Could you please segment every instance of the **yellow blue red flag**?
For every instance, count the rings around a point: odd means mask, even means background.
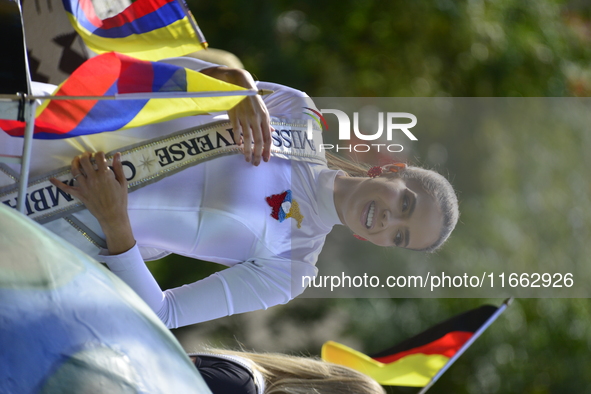
[[[225,96],[217,97],[162,99],[149,98],[128,100],[47,100],[38,108],[35,123],[34,137],[42,139],[56,139],[126,129],[169,120],[181,117],[228,110],[242,100],[246,95]],[[238,91],[246,93],[246,89],[207,76],[195,71],[169,64],[144,61],[116,53],[108,53],[89,59],[55,90],[53,96],[116,96],[117,94],[163,92],[222,92],[226,93]],[[24,136],[24,122],[0,119],[0,128],[12,136]]]
[[[155,61],[168,57],[181,56],[207,47],[206,41],[183,0],[137,0],[122,12],[110,18],[102,20],[97,17],[91,0],[62,0],[70,20],[75,29],[90,49],[100,54],[113,51],[125,54],[139,59]]]

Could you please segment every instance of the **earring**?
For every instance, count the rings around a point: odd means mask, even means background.
[[[366,241],[368,240],[356,234],[353,234],[354,237],[362,241]]]
[[[370,168],[367,172],[367,176],[371,178],[375,178],[379,176],[384,172],[384,168],[379,166],[375,166]],[[396,173],[403,171],[407,168],[405,163],[392,163],[388,169],[387,171],[389,172]]]

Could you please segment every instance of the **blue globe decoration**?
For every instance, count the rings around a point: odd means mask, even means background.
[[[180,345],[152,311],[131,289],[101,265],[69,244],[19,213],[0,203],[0,393],[163,393],[211,393]]]

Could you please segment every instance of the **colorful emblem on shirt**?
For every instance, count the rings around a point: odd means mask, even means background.
[[[297,221],[297,228],[301,228],[301,224],[304,217],[301,213],[299,208],[299,204],[293,199],[291,189],[279,194],[275,194],[265,199],[272,210],[271,216],[275,219],[281,222],[290,217]]]

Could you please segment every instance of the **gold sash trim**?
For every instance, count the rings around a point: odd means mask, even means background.
[[[226,121],[216,122],[180,131],[176,133],[119,149],[122,155],[122,162],[131,192],[189,167],[219,156],[242,153],[242,149],[236,145],[230,122]],[[34,178],[29,183],[25,204],[27,216],[41,223],[46,223],[71,214],[84,208],[82,203],[70,195],[59,190],[48,181],[54,177],[70,185],[74,183],[69,165]],[[270,124],[276,129],[272,134],[272,156],[284,159],[324,164],[326,160],[319,148],[321,143],[321,131],[310,122],[274,120]],[[9,206],[16,207],[18,188],[16,184],[0,188],[0,201]],[[109,161],[115,152],[111,152],[106,155]]]

